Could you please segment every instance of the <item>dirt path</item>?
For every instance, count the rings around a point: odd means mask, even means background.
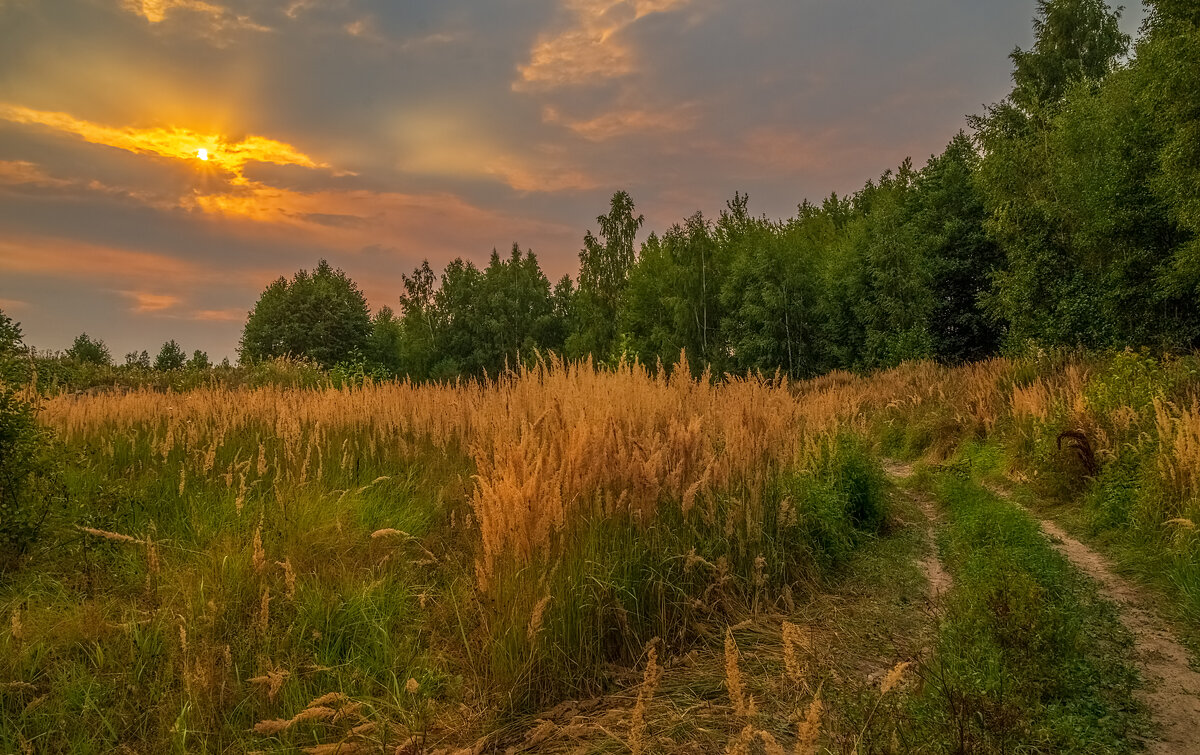
[[[1148,742],[1146,752],[1156,755],[1200,753],[1200,673],[1191,669],[1189,653],[1174,637],[1164,622],[1148,609],[1152,599],[1141,589],[1116,574],[1104,557],[1068,534],[1053,521],[1040,519],[1031,512],[1056,549],[1076,567],[1098,583],[1102,595],[1119,606],[1121,620],[1134,637],[1137,660],[1150,687],[1139,695],[1152,714],[1160,739]],[[997,485],[988,485],[990,491],[1010,501],[1009,491]]]
[[[936,608],[940,606],[942,596],[948,593],[952,584],[950,575],[945,570],[937,553],[937,548],[932,536],[932,527],[937,523],[939,516],[928,496],[918,493],[909,493],[909,497],[917,504],[929,523],[926,533],[929,548],[927,554],[920,560],[919,565],[929,585],[931,604]],[[912,475],[913,470],[910,464],[887,459],[884,463],[884,469],[889,476],[898,480],[904,480]]]

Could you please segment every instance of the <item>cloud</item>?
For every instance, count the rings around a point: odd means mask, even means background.
[[[569,119],[553,106],[543,108],[543,122],[562,125],[587,140],[597,142],[637,133],[651,132],[658,133],[677,133],[691,130],[698,120],[695,105],[686,104],[667,109],[615,109],[589,119]]]
[[[137,154],[149,154],[192,162],[199,169],[209,168],[229,174],[236,183],[246,182],[241,172],[247,163],[258,162],[298,166],[312,169],[330,167],[300,152],[291,145],[253,134],[236,141],[219,134],[206,134],[179,127],[115,127],[76,118],[66,113],[45,111],[0,102],[0,119],[20,124],[41,126],[80,137],[88,142],[116,148]]]
[[[689,4],[692,0],[566,0],[564,7],[571,21],[566,27],[555,32],[540,35],[531,50],[528,63],[517,66],[519,77],[512,85],[513,91],[537,91],[597,82],[629,75],[636,70],[635,52],[620,34],[646,15],[677,10]]]
[[[402,240],[411,245],[423,238],[422,245],[436,238],[448,249],[453,249],[456,241],[512,233],[513,238],[559,236],[569,233],[567,227],[554,223],[516,218],[498,211],[483,209],[448,193],[414,194],[360,190],[326,190],[302,192],[259,185],[239,187],[237,191],[223,194],[197,194],[191,199],[197,209],[233,220],[250,221],[262,228],[285,237],[302,236],[306,242],[322,244],[332,248],[363,248],[376,246],[383,240],[391,242]],[[425,233],[436,228],[431,238]]]
[[[498,156],[485,165],[485,169],[487,173],[496,177],[515,190],[523,192],[546,192],[581,191],[598,187],[601,183],[590,174],[580,169],[558,164],[553,161],[533,162],[513,156]]]
[[[158,285],[164,280],[176,280],[192,283],[221,280],[220,269],[208,268],[170,255],[137,251],[75,241],[41,237],[26,237],[10,235],[0,239],[0,271],[93,281],[99,279],[132,283]]]
[[[231,308],[229,309],[214,309],[198,310],[191,313],[190,319],[207,322],[233,322],[243,320],[246,316],[246,311],[241,309]]]
[[[135,313],[159,313],[173,308],[183,301],[179,296],[165,294],[158,294],[142,291],[130,291],[126,290],[118,292],[132,300],[133,304],[131,311]]]
[[[49,176],[40,166],[28,161],[6,161],[0,160],[0,185],[28,185],[52,188],[70,187],[74,182]]]
[[[176,11],[190,12],[206,18],[210,27],[214,30],[232,29],[237,28],[258,31],[270,31],[269,27],[263,26],[247,16],[236,13],[220,5],[202,0],[122,0],[122,8],[143,18],[152,25],[160,24],[166,21],[168,14],[174,16]]]
[[[112,199],[131,201],[146,206],[161,209],[170,209],[179,206],[176,198],[160,194],[108,185],[98,179],[62,178],[50,175],[40,166],[28,161],[0,161],[0,193],[64,197],[106,197]]]
[[[0,309],[7,313],[13,313],[27,310],[30,306],[28,302],[14,299],[0,298]]]

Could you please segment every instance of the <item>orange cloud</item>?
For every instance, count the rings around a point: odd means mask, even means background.
[[[554,192],[572,190],[584,190],[598,187],[600,182],[583,171],[554,163],[540,164],[507,156],[501,156],[494,159],[485,166],[485,171],[501,180],[515,190],[525,192]]]
[[[122,5],[124,9],[143,18],[151,24],[161,24],[169,13],[178,10],[193,12],[207,17],[211,25],[220,28],[244,28],[259,31],[270,31],[270,29],[255,22],[247,16],[237,14],[222,6],[202,0],[123,0]]]
[[[222,135],[201,133],[178,127],[158,127],[144,128],[108,126],[76,118],[66,113],[42,111],[16,105],[0,103],[0,119],[22,124],[38,125],[77,136],[88,142],[113,147],[137,154],[150,154],[193,162],[199,165],[210,165],[233,176],[234,182],[243,183],[242,170],[247,163],[258,162],[300,166],[307,168],[328,168],[326,164],[317,162],[288,144],[259,136],[250,135],[239,141],[233,141]]]
[[[35,164],[27,161],[6,161],[0,160],[0,185],[32,185],[52,187],[59,187],[72,185],[71,181],[51,177]]]
[[[111,279],[155,285],[164,280],[218,281],[222,278],[220,270],[206,268],[188,261],[160,254],[133,251],[80,242],[34,237],[6,237],[0,239],[0,271],[88,279]]]
[[[588,120],[572,120],[564,116],[555,107],[547,106],[543,111],[543,122],[562,124],[588,141],[598,142],[634,133],[647,132],[676,133],[690,130],[697,120],[694,106],[684,105],[668,110],[627,109],[612,111]]]
[[[157,294],[141,291],[121,291],[120,293],[133,301],[134,305],[132,311],[136,313],[153,313],[173,308],[182,301],[180,297],[166,294]]]
[[[563,226],[535,221],[516,221],[510,216],[477,207],[452,194],[406,194],[393,192],[349,191],[330,190],[305,193],[257,184],[251,184],[234,192],[208,195],[196,194],[191,200],[195,208],[205,212],[275,227],[286,234],[302,229],[306,240],[325,243],[337,247],[378,245],[381,240],[409,239],[432,225],[440,229],[439,236],[453,236],[448,230],[491,233],[496,229],[521,229],[521,234],[540,235],[560,234],[567,230]]]
[[[689,4],[692,0],[566,0],[564,7],[572,17],[571,25],[555,33],[541,35],[532,47],[528,64],[518,66],[519,79],[511,86],[516,91],[550,89],[625,76],[635,71],[635,54],[620,37],[620,33],[636,21],[650,14],[676,10]]]
[[[25,310],[29,307],[29,303],[20,300],[0,298],[0,309],[7,313],[19,312]]]
[[[229,322],[240,321],[246,317],[246,311],[239,309],[224,309],[220,310],[198,310],[192,313],[190,319],[200,321]]]

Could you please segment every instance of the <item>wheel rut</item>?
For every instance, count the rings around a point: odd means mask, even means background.
[[[1139,695],[1150,711],[1160,738],[1146,742],[1146,752],[1158,755],[1200,753],[1200,673],[1192,669],[1190,654],[1178,641],[1165,622],[1151,610],[1152,597],[1144,590],[1116,574],[1108,560],[1102,555],[1070,535],[1057,524],[1024,509],[1035,519],[1054,547],[1078,569],[1097,582],[1101,595],[1118,606],[1120,619],[1133,636],[1136,657],[1148,685]],[[1012,502],[1010,491],[991,483],[987,488],[996,495]]]
[[[906,493],[918,506],[927,520],[926,535],[928,546],[927,552],[918,563],[929,586],[929,600],[935,610],[940,608],[943,596],[948,593],[952,585],[952,580],[938,556],[936,544],[933,540],[933,529],[939,520],[939,514],[928,496],[922,493],[910,491]],[[913,465],[893,460],[885,460],[884,465],[885,472],[894,480],[905,480],[913,474]]]

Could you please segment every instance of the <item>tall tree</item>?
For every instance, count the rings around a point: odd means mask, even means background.
[[[187,364],[187,368],[195,370],[205,370],[211,368],[212,364],[206,352],[196,348]]]
[[[856,259],[860,261],[865,290],[854,308],[864,332],[862,365],[869,368],[893,366],[904,360],[932,357],[933,346],[929,330],[929,318],[933,303],[928,270],[919,248],[912,223],[916,175],[908,159],[896,171],[885,171],[877,184],[869,184],[855,199],[859,215],[847,226],[849,244],[853,246]]]
[[[1110,10],[1101,0],[1039,0],[1039,15],[1035,22],[1035,45],[1028,51],[1017,49],[1012,53],[1014,86],[1010,96],[971,121],[984,155],[978,169],[976,182],[988,213],[987,230],[1005,253],[1005,265],[996,275],[996,287],[987,300],[992,311],[1008,323],[1009,339],[1018,344],[1028,342],[1098,345],[1112,340],[1097,283],[1074,245],[1075,228],[1061,216],[1054,178],[1056,156],[1050,136],[1066,95],[1081,88],[1094,89],[1117,65],[1129,42],[1118,26],[1119,12]]]
[[[808,377],[818,373],[825,363],[821,342],[822,316],[818,308],[822,295],[819,262],[828,252],[833,236],[832,220],[805,202],[796,218],[782,223],[755,220],[741,236],[721,291],[723,339],[727,342],[729,367],[736,372],[754,371],[769,374],[778,369],[792,377]]]
[[[913,236],[927,274],[932,297],[928,323],[934,356],[944,361],[955,363],[980,359],[995,353],[1000,345],[1001,330],[996,320],[984,312],[982,300],[991,285],[991,277],[1003,262],[1001,250],[987,235],[984,225],[986,215],[981,197],[972,180],[979,158],[969,138],[961,130],[951,141],[941,155],[931,159],[916,179],[912,218]]]
[[[618,191],[611,197],[609,213],[597,217],[599,237],[594,236],[590,230],[586,232],[580,257],[579,289],[575,298],[577,330],[571,335],[567,345],[568,354],[576,356],[590,354],[602,359],[612,356],[616,342],[618,317],[628,280],[628,275],[635,258],[635,237],[645,218],[641,215],[634,215],[634,203],[626,191]]]
[[[277,279],[265,290],[249,315],[243,334],[239,354],[244,362],[283,356],[306,357],[328,367],[364,354],[371,330],[371,319],[365,298],[355,283],[340,270],[336,270],[322,259],[312,274],[302,269],[289,281],[284,278]]]
[[[1009,100],[1029,115],[1055,109],[1071,88],[1081,82],[1098,82],[1112,71],[1118,59],[1127,52],[1130,40],[1119,28],[1119,10],[1110,10],[1104,0],[1038,0],[1038,15],[1034,20],[1035,42],[1030,50],[1015,48],[1010,55],[1013,66],[1013,89]]]

